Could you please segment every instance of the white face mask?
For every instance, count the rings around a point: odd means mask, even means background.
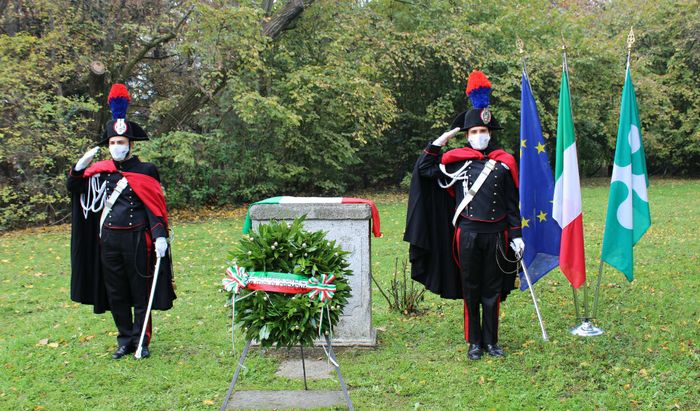
[[[484,149],[488,146],[490,139],[490,134],[486,133],[478,133],[480,134],[469,135],[468,140],[473,149],[480,150]]]
[[[115,161],[123,161],[129,153],[130,147],[128,144],[115,144],[109,146],[109,150],[112,157]]]

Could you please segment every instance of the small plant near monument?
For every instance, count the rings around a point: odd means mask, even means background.
[[[415,314],[419,312],[418,304],[424,300],[424,294],[426,289],[421,286],[417,285],[415,281],[411,280],[407,274],[408,266],[408,261],[403,259],[401,265],[401,275],[399,275],[399,258],[395,258],[395,265],[392,280],[386,293],[372,275],[372,279],[380,292],[386,300],[391,310],[400,312],[405,315]]]
[[[329,335],[337,323],[350,295],[351,290],[347,278],[351,273],[346,257],[348,253],[333,241],[327,240],[323,231],[310,232],[303,229],[303,216],[290,223],[273,221],[242,237],[235,250],[230,253],[229,257],[233,265],[227,272],[224,284],[234,305],[235,325],[245,333],[245,338],[257,340],[263,347],[276,346],[310,345],[321,335]]]

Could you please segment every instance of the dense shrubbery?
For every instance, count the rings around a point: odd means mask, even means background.
[[[127,81],[133,93],[131,119],[144,124],[154,141],[140,145],[140,154],[158,164],[172,206],[235,203],[280,194],[340,194],[352,188],[401,182],[421,148],[445,129],[454,115],[468,106],[463,91],[466,76],[474,67],[486,71],[494,82],[493,109],[505,129],[496,137],[507,149],[517,153],[521,62],[514,43],[517,36],[525,42],[528,71],[552,154],[560,74],[562,33],[567,43],[575,121],[582,175],[604,174],[612,159],[626,54],[625,41],[631,25],[638,36],[632,55],[633,74],[638,96],[650,174],[691,175],[700,159],[700,10],[693,1],[636,2],[460,1],[410,1],[337,2],[305,0],[303,13],[287,13],[297,4],[289,1],[228,3],[206,2],[132,2],[124,10],[111,2],[70,2],[66,0],[21,1],[0,11],[0,152],[0,228],[61,220],[66,214],[67,200],[62,181],[66,169],[81,155],[106,119],[104,96],[112,82]],[[105,75],[96,77],[85,68],[92,59],[105,63]]]

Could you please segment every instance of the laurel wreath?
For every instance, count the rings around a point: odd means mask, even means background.
[[[263,347],[276,346],[310,345],[321,335],[329,335],[337,323],[351,293],[347,278],[351,273],[346,257],[349,253],[345,251],[334,241],[328,241],[324,231],[310,232],[303,229],[304,216],[290,223],[273,221],[260,226],[248,235],[244,235],[229,256],[232,264],[244,267],[248,271],[260,271],[290,273],[319,278],[325,274],[334,274],[336,289],[332,299],[324,301],[309,298],[306,294],[285,294],[243,289],[236,295],[235,326],[243,331],[247,340],[257,340]],[[229,292],[229,303],[235,295]]]

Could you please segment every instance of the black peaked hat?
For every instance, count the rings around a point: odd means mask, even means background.
[[[459,127],[461,131],[465,131],[471,128],[481,126],[486,127],[490,130],[500,130],[502,128],[489,109],[489,105],[491,88],[491,84],[483,72],[475,70],[470,74],[467,85],[466,93],[472,103],[472,108],[459,114],[453,121],[450,128],[453,129]]]
[[[110,137],[123,136],[132,141],[140,141],[149,139],[147,133],[136,123],[125,119],[128,106],[131,99],[125,84],[114,84],[111,89],[108,97],[108,101],[112,114],[113,119],[106,123],[105,128],[98,145],[106,145]]]

